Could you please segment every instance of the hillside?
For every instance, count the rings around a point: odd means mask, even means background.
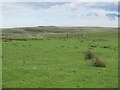
[[[110,28],[96,27],[67,27],[53,26],[40,26],[36,27],[29,27],[15,28],[3,28],[2,31],[2,36],[13,37],[34,37],[41,38],[41,36],[45,36],[47,34],[57,34],[55,33],[60,34],[61,34],[70,33],[68,34],[72,33],[70,34],[75,33],[84,33],[88,32],[86,33],[91,32],[106,32],[110,31],[114,32],[117,31],[117,28]]]

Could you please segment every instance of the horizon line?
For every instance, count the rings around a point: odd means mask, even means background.
[[[90,26],[80,25],[82,26],[77,25],[73,25],[69,26],[65,25],[66,26],[62,25],[38,25],[36,26],[23,26],[11,27],[0,27],[1,28],[20,28],[24,27],[22,28],[27,27],[43,27],[47,26],[60,27],[97,27],[110,28],[119,28],[119,26]]]

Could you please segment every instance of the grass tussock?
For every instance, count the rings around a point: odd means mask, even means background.
[[[93,52],[89,50],[88,50],[85,55],[85,59],[88,60],[89,59],[93,59],[95,55],[94,52]]]
[[[98,67],[106,67],[105,63],[97,56],[93,59],[93,66]]]

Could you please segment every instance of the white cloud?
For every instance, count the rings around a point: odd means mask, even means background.
[[[16,3],[3,3],[3,10],[4,22],[4,26],[14,26],[35,25],[39,24],[40,25],[52,25],[50,24],[59,25],[75,25],[98,26],[117,26],[118,21],[116,17],[114,20],[110,20],[109,17],[106,16],[107,13],[113,13],[117,14],[117,12],[115,11],[111,11],[100,8],[90,8],[90,6],[94,6],[98,4],[96,3],[88,3],[74,2],[70,2],[72,3],[68,3],[61,5],[56,5],[52,6],[49,8],[42,8],[36,9],[30,6],[24,4],[24,5]],[[36,19],[36,16],[38,16],[38,19]],[[13,23],[9,23],[12,21],[13,21]],[[4,19],[5,18],[7,19]],[[18,23],[15,23],[16,22]]]

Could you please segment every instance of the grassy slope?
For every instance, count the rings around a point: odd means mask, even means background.
[[[39,34],[42,35],[40,34],[44,35],[48,33],[80,33],[84,32],[82,33],[89,32],[97,32],[112,31],[116,31],[116,28],[107,28],[93,27],[62,27],[48,26],[44,26],[42,27],[29,27],[19,28],[15,28],[3,29],[3,36],[18,37],[27,37],[28,35],[35,36],[37,35],[39,38]]]
[[[56,36],[56,34],[52,34],[48,35],[48,38],[50,39],[36,40],[31,40],[19,42],[3,42],[3,87],[8,88],[14,87],[15,88],[19,87],[20,88],[29,88],[27,87],[36,88],[111,88],[118,87],[118,47],[117,32],[112,31],[114,32],[96,32],[84,33],[84,35],[88,38],[80,38],[78,39],[79,34],[71,34],[76,36],[76,37],[68,39],[55,39],[49,38],[51,36]],[[87,49],[88,51],[88,46],[90,43],[97,46],[97,47],[92,49],[95,53],[103,59],[107,66],[106,68],[100,68],[92,67],[92,65],[91,61],[88,61],[84,60],[84,56]],[[101,48],[104,46],[110,46],[110,48]],[[57,36],[62,36],[60,35],[64,36],[64,34],[61,34]]]

